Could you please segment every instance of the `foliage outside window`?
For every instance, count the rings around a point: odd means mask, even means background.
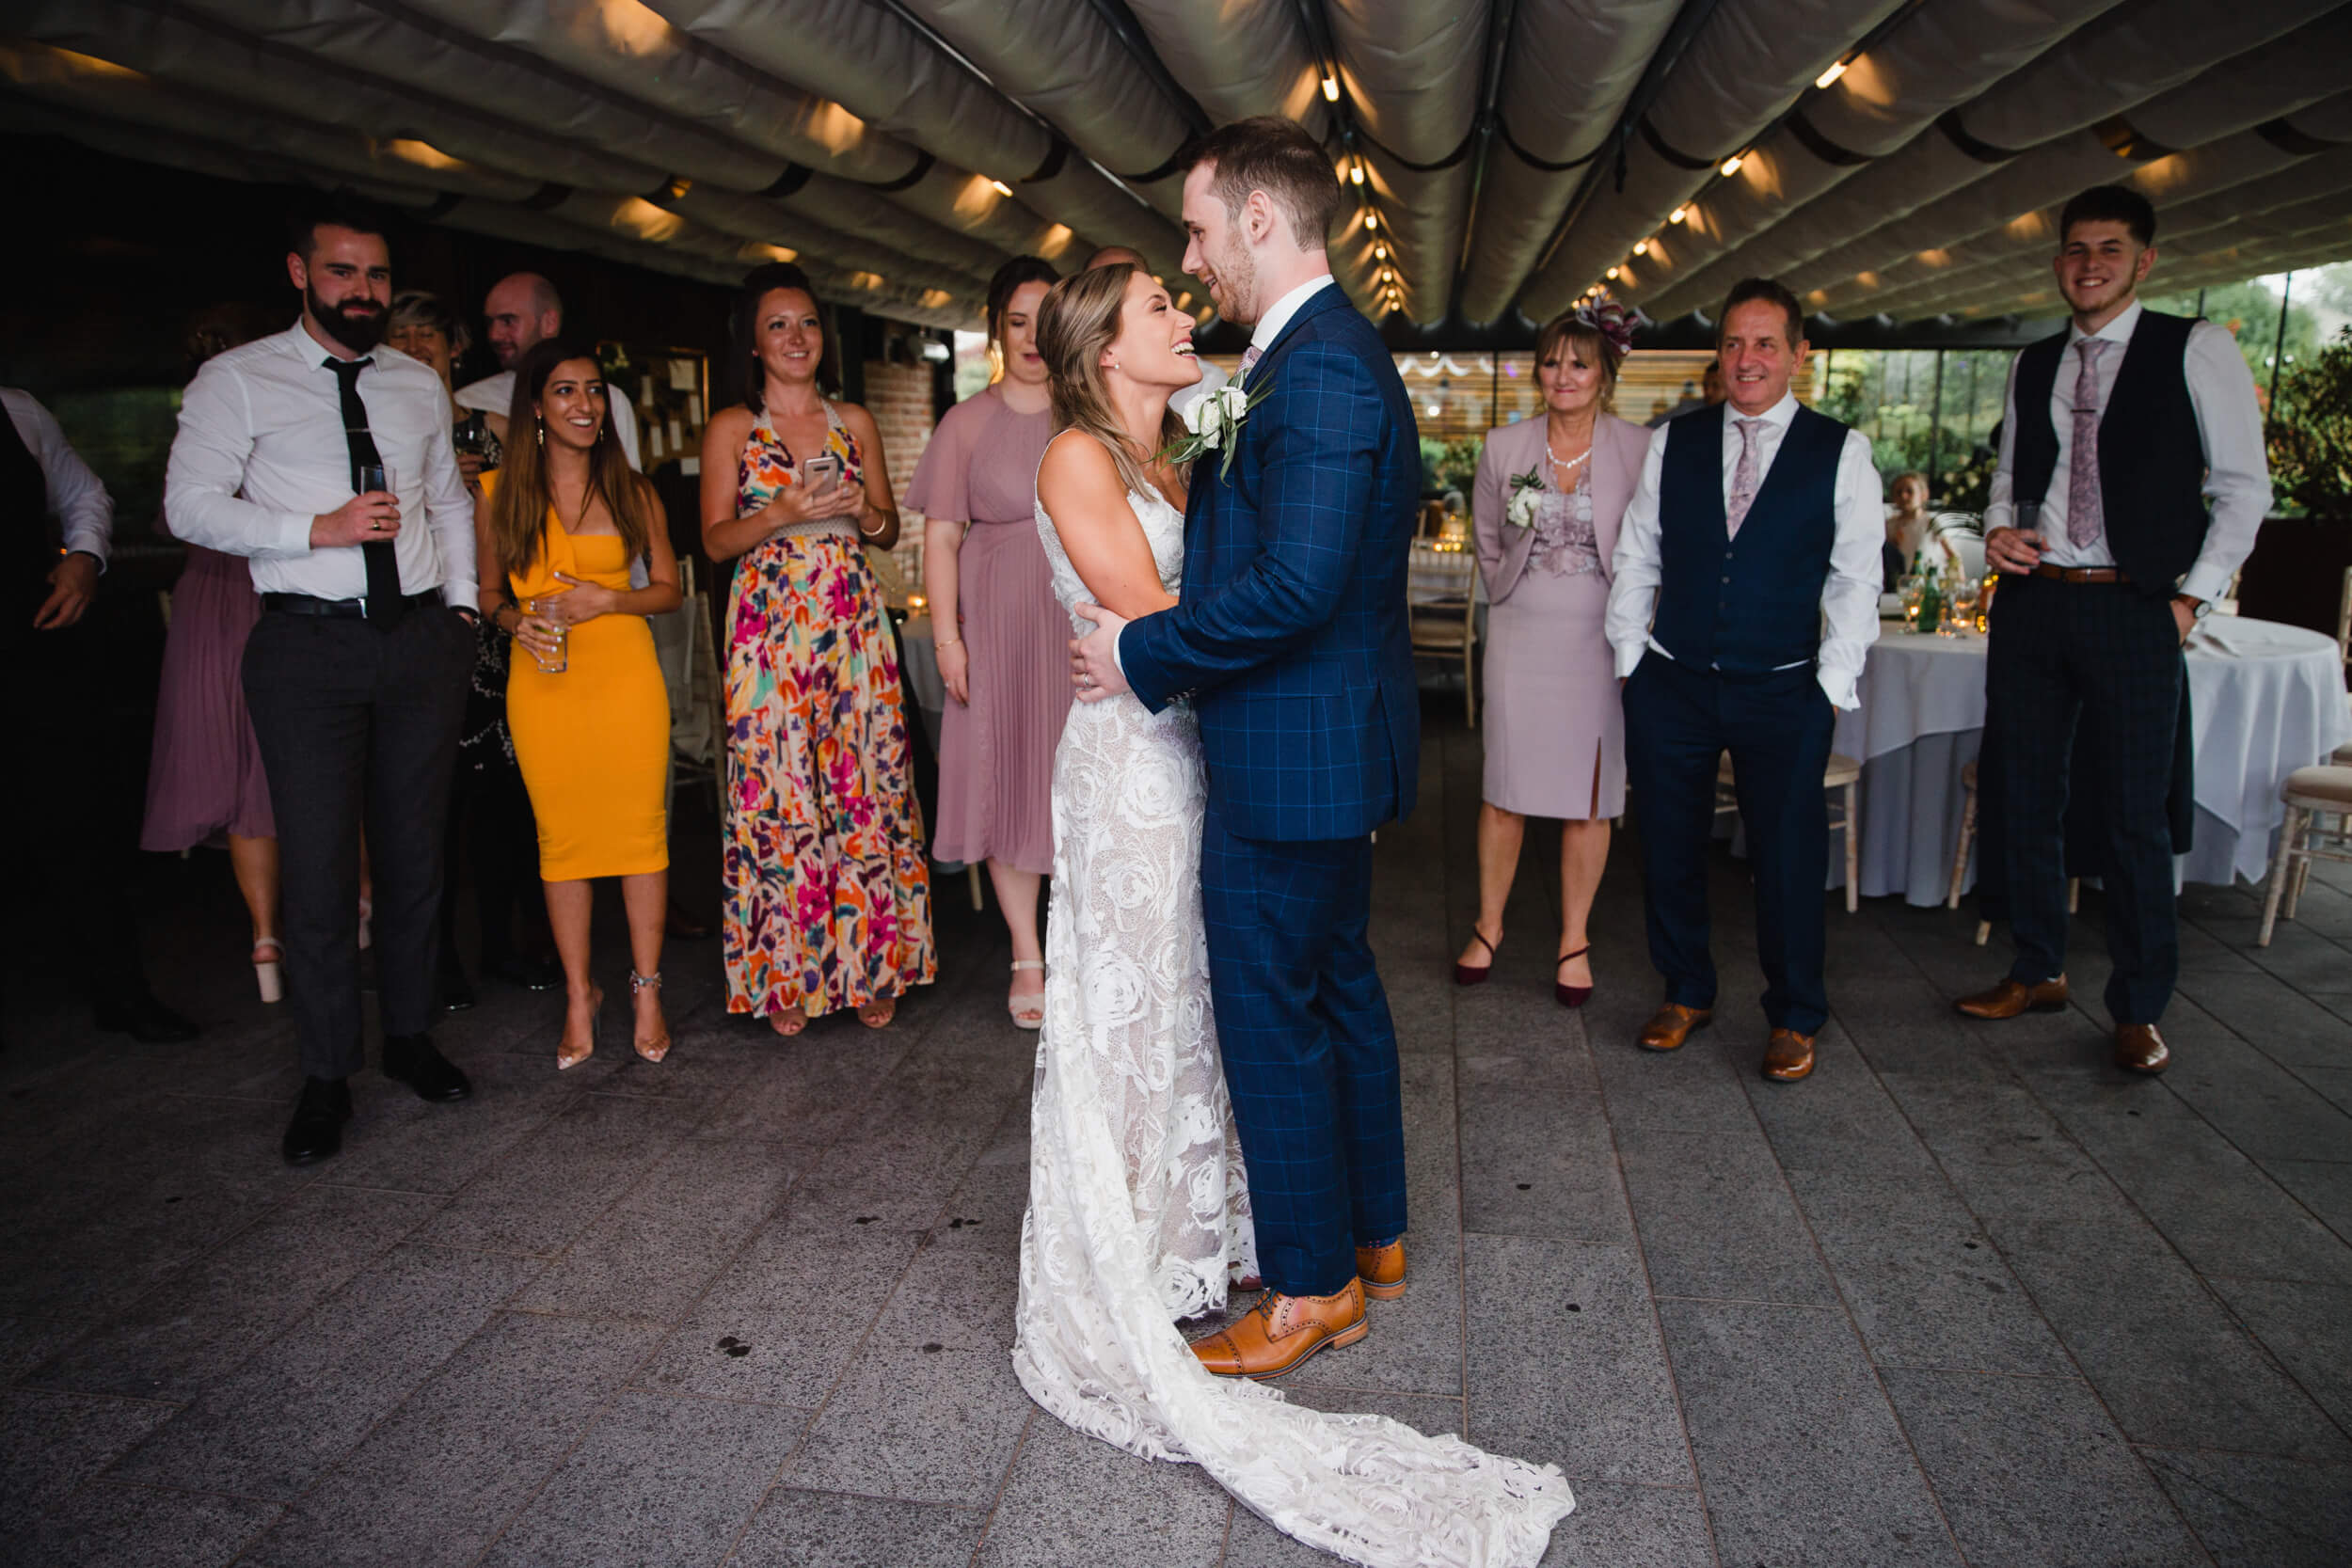
[[[2278,401],[2287,416],[2271,423],[2268,445],[2275,495],[2287,509],[2310,515],[2352,520],[2352,326],[2347,326],[2325,348],[2284,373]]]

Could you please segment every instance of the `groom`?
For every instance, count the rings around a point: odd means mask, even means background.
[[[1202,141],[1184,184],[1184,261],[1226,320],[1255,328],[1239,380],[1256,403],[1232,437],[1230,474],[1218,477],[1225,451],[1206,452],[1192,473],[1181,604],[1131,624],[1096,606],[1077,610],[1100,628],[1072,647],[1081,701],[1131,690],[1153,712],[1189,695],[1199,714],[1209,788],[1201,871],[1216,1033],[1245,1157],[1265,1297],[1237,1323],[1193,1347],[1214,1373],[1269,1378],[1368,1333],[1363,1298],[1403,1294],[1406,1203],[1399,1069],[1394,1032],[1368,939],[1372,831],[1411,810],[1418,769],[1418,705],[1406,615],[1406,568],[1422,476],[1414,420],[1392,358],[1331,277],[1324,241],[1343,198],[1329,158],[1297,123],[1266,116],[1225,126]]]

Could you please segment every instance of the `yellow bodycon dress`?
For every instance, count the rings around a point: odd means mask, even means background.
[[[543,879],[559,881],[657,872],[668,866],[665,794],[670,725],[668,700],[648,623],[644,616],[611,612],[568,629],[568,667],[561,673],[544,672],[529,650],[514,646],[507,697],[508,727],[537,822]],[[630,587],[625,543],[616,535],[570,535],[550,509],[540,559],[509,584],[517,604],[564,591],[557,571],[621,592]]]

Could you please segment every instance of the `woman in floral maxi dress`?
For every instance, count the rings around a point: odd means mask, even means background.
[[[850,1007],[869,1028],[888,1024],[906,988],[933,980],[936,963],[924,836],[914,785],[895,641],[864,546],[893,545],[899,527],[879,434],[865,408],[825,400],[818,389],[827,348],[818,306],[801,270],[780,262],[753,270],[739,292],[733,342],[745,402],[714,417],[703,441],[702,493],[705,548],[718,562],[739,557],[727,610],[725,690],[728,728],[723,866],[723,944],[729,1011],[765,1016],[779,1036],[798,1035],[810,1018]]]

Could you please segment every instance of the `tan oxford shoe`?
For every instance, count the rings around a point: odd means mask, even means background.
[[[1669,1052],[1682,1047],[1691,1033],[1711,1022],[1711,1009],[1692,1007],[1666,1002],[1638,1034],[1636,1044],[1643,1049],[1655,1052]]]
[[[1979,1020],[2002,1021],[2020,1016],[2027,1011],[2057,1011],[2064,1008],[2068,1001],[2068,982],[2063,974],[2030,986],[2006,977],[1990,990],[1959,999],[1954,1005],[1960,1013]]]
[[[1341,1291],[1328,1296],[1302,1297],[1268,1292],[1233,1325],[1192,1342],[1191,1349],[1207,1370],[1216,1375],[1265,1379],[1288,1373],[1324,1348],[1356,1343],[1369,1333],[1361,1279],[1351,1278]]]
[[[1400,1237],[1380,1245],[1356,1247],[1356,1258],[1359,1279],[1366,1295],[1374,1299],[1391,1300],[1400,1298],[1405,1292],[1407,1270],[1403,1241]]]
[[[2169,1064],[2169,1052],[2155,1024],[2121,1024],[2116,1027],[2114,1037],[2114,1065],[2121,1069],[2147,1074],[2161,1073]]]
[[[1804,1079],[1813,1071],[1815,1064],[1815,1037],[1782,1028],[1773,1028],[1771,1033],[1762,1068],[1763,1075],[1772,1081],[1791,1083]]]

